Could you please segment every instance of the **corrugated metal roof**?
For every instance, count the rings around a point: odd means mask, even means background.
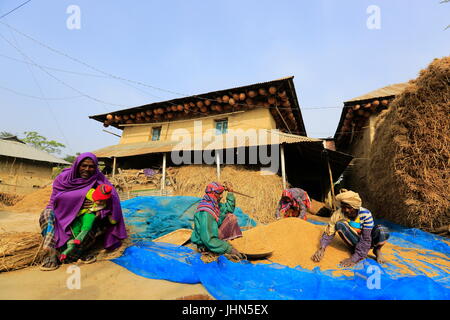
[[[210,141],[205,139],[202,141],[198,140],[190,141],[152,141],[140,143],[128,144],[118,144],[100,149],[92,152],[99,158],[112,157],[123,157],[154,153],[158,153],[175,151],[216,150],[232,148],[258,146],[263,145],[290,143],[322,143],[322,140],[308,137],[283,133],[276,130],[265,130],[268,138],[261,141],[256,141],[259,139],[252,139],[244,135],[227,141],[227,135],[213,136],[217,139]]]
[[[57,164],[61,164],[70,165],[70,163],[64,160],[58,158],[44,151],[35,148],[23,143],[15,141],[11,141],[0,139],[0,156],[5,156],[32,160],[52,163]]]
[[[370,92],[361,96],[352,99],[345,102],[346,103],[364,100],[379,98],[387,97],[391,96],[395,96],[401,93],[408,86],[408,82],[404,83],[400,83],[387,86]]]

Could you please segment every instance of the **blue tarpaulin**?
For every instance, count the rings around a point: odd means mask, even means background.
[[[430,265],[434,275],[431,277],[418,270],[415,276],[406,276],[390,266],[383,266],[371,259],[366,259],[351,269],[353,276],[333,276],[331,271],[322,271],[318,268],[308,270],[300,267],[292,268],[277,264],[254,264],[244,261],[238,263],[232,262],[222,256],[217,262],[204,263],[196,252],[186,247],[149,241],[180,228],[192,228],[193,216],[199,197],[140,197],[122,202],[126,223],[131,226],[136,233],[133,237],[134,245],[126,249],[123,255],[113,261],[134,273],[148,278],[161,279],[184,283],[200,283],[217,299],[267,300],[288,299],[450,299],[450,280],[448,272],[450,264],[450,251],[448,243],[441,237],[415,229],[404,228],[386,221],[381,222],[391,230],[391,237],[389,241],[402,247],[431,250],[446,255],[447,266]],[[241,226],[255,226],[255,222],[237,208],[235,213]],[[404,263],[412,266],[414,262],[405,259]]]

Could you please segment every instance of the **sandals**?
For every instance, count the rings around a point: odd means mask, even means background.
[[[56,257],[46,257],[40,267],[40,270],[43,271],[52,271],[58,269],[59,267],[60,266]]]

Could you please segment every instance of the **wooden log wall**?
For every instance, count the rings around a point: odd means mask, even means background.
[[[367,103],[361,104],[356,103],[352,105],[346,106],[346,112],[343,124],[340,130],[339,139],[351,136],[352,131],[356,133],[360,132],[366,123],[368,118],[372,115],[378,113],[383,110],[387,109],[389,105],[393,99],[376,99]]]
[[[193,97],[183,103],[177,104],[173,103],[162,106],[139,110],[133,109],[128,113],[121,112],[116,114],[112,113],[106,115],[103,123],[105,127],[112,125],[127,124],[150,123],[184,119],[192,117],[211,115],[258,108],[265,108],[269,109],[281,131],[296,133],[299,129],[297,124],[296,117],[294,113],[299,111],[292,109],[293,103],[284,89],[272,86],[251,89],[240,92],[235,92],[231,91],[225,94],[208,97]]]

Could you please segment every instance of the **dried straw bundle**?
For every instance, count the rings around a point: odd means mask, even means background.
[[[419,77],[410,83],[409,87],[393,101],[391,108],[381,117],[376,130],[375,141],[372,147],[371,152],[368,176],[368,195],[371,206],[380,215],[402,224],[412,227],[417,227],[430,230],[450,224],[450,167],[450,56],[440,59],[435,59],[427,69],[421,71]]]
[[[38,253],[42,239],[40,233],[24,232],[8,232],[0,234],[0,272],[16,270],[40,263],[42,259],[41,253]]]
[[[282,188],[282,179],[277,175],[261,175],[260,170],[253,170],[237,165],[227,165],[221,169],[221,181],[217,181],[216,168],[212,166],[192,165],[170,169],[176,186],[174,194],[179,195],[202,197],[206,186],[213,181],[222,182],[227,181],[231,182],[235,190],[254,197],[250,198],[239,195],[236,195],[236,205],[252,218],[260,223],[269,223],[275,220],[275,211],[281,196]]]
[[[52,191],[52,187],[51,185],[44,188],[38,190],[25,196],[19,201],[12,206],[7,208],[8,211],[16,212],[39,213],[46,207],[49,201]]]
[[[23,199],[23,196],[15,194],[11,194],[0,192],[0,205],[11,206],[15,205],[18,202]]]

